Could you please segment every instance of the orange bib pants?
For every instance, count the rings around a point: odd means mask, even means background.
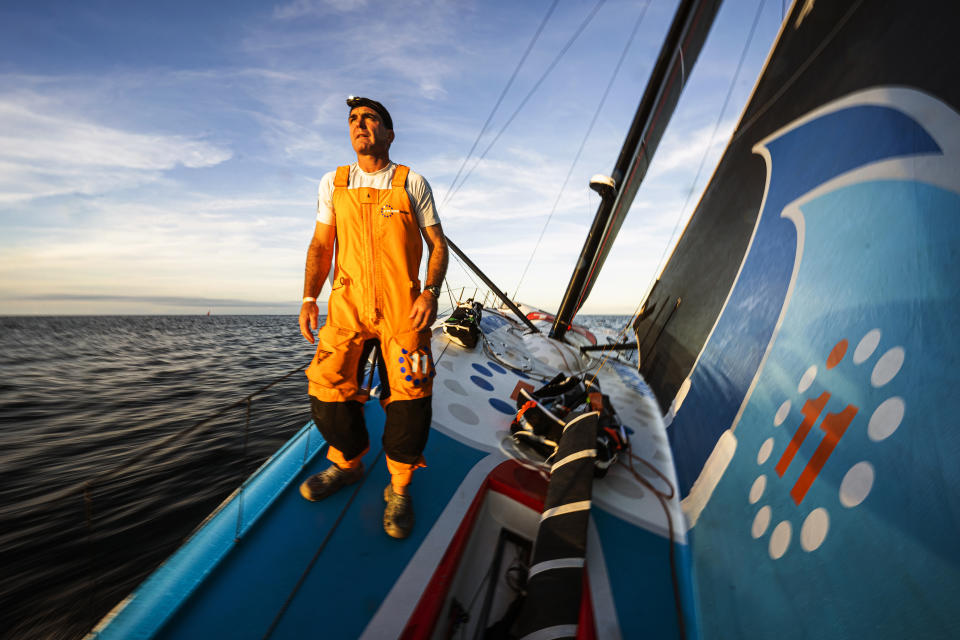
[[[422,456],[432,416],[431,405],[432,381],[435,374],[430,345],[430,329],[416,331],[409,316],[414,302],[420,294],[419,269],[423,248],[419,225],[404,188],[409,168],[397,165],[390,189],[348,188],[349,166],[338,167],[332,197],[336,223],[335,265],[326,321],[317,334],[317,351],[307,371],[314,422],[330,446],[327,458],[342,468],[355,468],[370,445],[361,405],[367,398],[360,389],[365,357],[375,343],[381,350],[381,401],[386,413],[383,445],[394,486],[408,485],[414,469],[424,465]]]

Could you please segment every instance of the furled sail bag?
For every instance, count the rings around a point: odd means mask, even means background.
[[[569,420],[587,410],[597,411],[601,416],[598,429],[595,464],[595,474],[599,477],[605,475],[609,467],[616,461],[618,453],[626,446],[627,440],[623,427],[608,397],[600,392],[599,383],[594,379],[587,380],[577,376],[569,376],[559,373],[544,386],[531,392],[524,389],[519,390],[517,401],[518,411],[510,427],[511,434],[516,443],[534,451],[547,462],[557,450],[561,435]]]

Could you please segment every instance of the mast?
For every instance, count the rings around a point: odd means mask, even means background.
[[[574,316],[588,296],[612,243],[632,203],[692,68],[698,57],[722,0],[682,0],[663,45],[610,178],[604,180],[593,177],[590,187],[599,192],[602,199],[551,329],[550,338],[562,339]]]

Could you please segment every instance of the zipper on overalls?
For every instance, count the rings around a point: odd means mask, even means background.
[[[371,223],[371,243],[374,249],[372,256],[373,257],[375,285],[374,290],[374,303],[378,319],[382,317],[383,301],[383,275],[381,253],[375,242],[376,234],[376,228],[383,224],[383,219],[382,215],[372,216]],[[381,210],[384,205],[383,196],[384,191],[386,191],[388,199],[390,192],[389,190],[378,190],[376,200],[377,204]],[[389,199],[385,202],[389,206]]]
[[[364,229],[365,259],[365,279],[367,283],[364,294],[365,314],[370,321],[375,321],[379,315],[379,310],[377,306],[377,275],[375,270],[373,228],[373,211],[377,198],[373,195],[379,190],[365,188],[363,201],[361,209],[363,213],[362,220]]]

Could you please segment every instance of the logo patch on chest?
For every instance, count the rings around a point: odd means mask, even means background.
[[[399,213],[403,213],[403,211],[398,209],[393,208],[389,205],[383,205],[380,209],[380,214],[384,217],[388,218],[393,216],[395,214]]]

